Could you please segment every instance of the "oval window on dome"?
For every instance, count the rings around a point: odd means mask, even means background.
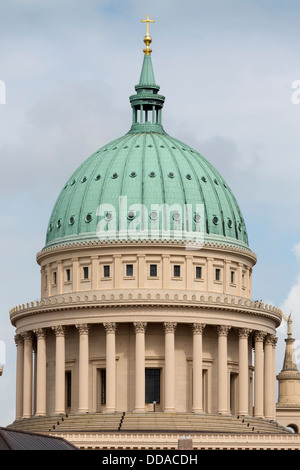
[[[180,214],[178,212],[174,212],[173,215],[173,220],[175,221],[179,221],[180,219]]]
[[[87,178],[85,177],[83,177],[81,181],[83,183],[87,181]]]
[[[112,218],[112,213],[111,212],[107,212],[105,215],[105,219],[106,221],[110,221]]]
[[[131,178],[135,178],[137,176],[136,172],[132,171],[134,172],[131,172],[130,176]]]
[[[71,216],[69,220],[69,224],[72,225],[75,223],[75,219],[74,216]]]
[[[71,185],[73,185],[77,182],[76,181],[74,178],[71,183]]]
[[[168,175],[169,178],[174,178],[174,176],[175,176],[173,172],[170,172]]]
[[[101,175],[99,173],[95,178],[96,181],[99,181],[101,179]]]
[[[219,220],[217,216],[214,216],[213,218],[213,222],[216,226],[218,224]]]
[[[238,227],[239,231],[241,231],[241,227],[242,227],[241,223],[239,221]]]
[[[133,211],[129,211],[127,216],[128,220],[133,220],[135,216],[135,213]]]
[[[53,228],[53,224],[51,222],[49,225],[49,232],[51,232]]]
[[[231,219],[229,219],[228,222],[228,227],[231,228],[232,228],[233,223]]]
[[[192,176],[189,174],[187,174],[186,177],[189,181],[190,180],[192,179]]]
[[[195,222],[198,223],[200,222],[201,218],[200,214],[199,213],[195,213],[194,218]]]
[[[218,179],[214,179],[215,184],[218,185],[219,184],[217,180]]]
[[[118,176],[117,172],[116,174],[115,172],[112,176],[112,179],[116,179]]]
[[[89,212],[86,216],[85,221],[88,223],[90,223],[92,219],[92,216]]]
[[[153,171],[149,173],[149,175],[152,179],[153,178],[156,176],[154,171]]]
[[[60,228],[61,226],[61,220],[60,218],[57,222],[57,228]]]
[[[150,217],[152,220],[156,220],[158,217],[158,212],[156,211],[151,211]]]
[[[205,176],[204,176],[201,178],[203,182],[207,182],[207,180]]]

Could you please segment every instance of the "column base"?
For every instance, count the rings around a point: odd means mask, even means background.
[[[176,408],[165,408],[164,411],[164,413],[177,413],[175,409]]]
[[[148,412],[144,409],[146,408],[139,408],[141,409],[136,409],[132,412],[135,413],[144,413],[144,414]]]

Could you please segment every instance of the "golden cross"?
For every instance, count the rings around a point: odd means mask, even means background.
[[[143,22],[147,23],[147,37],[149,37],[149,23],[153,23],[156,21],[154,20],[150,20],[149,18],[149,14],[147,14],[147,19],[145,20],[141,20],[141,22]]]

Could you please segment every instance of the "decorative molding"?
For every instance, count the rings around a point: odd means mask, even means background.
[[[51,327],[54,332],[56,337],[60,337],[65,336],[65,326],[60,325],[58,326]]]
[[[240,328],[239,327],[238,332],[239,339],[248,339],[249,336],[252,330],[247,328]]]

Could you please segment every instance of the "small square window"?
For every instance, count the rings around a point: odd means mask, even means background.
[[[218,267],[215,271],[215,279],[216,281],[220,281],[221,273],[221,271]]]
[[[109,278],[110,276],[110,265],[104,265],[103,267],[103,271],[104,277]]]
[[[180,265],[174,265],[174,277],[180,277],[181,270],[180,267],[181,269]]]
[[[66,269],[66,278],[67,282],[70,282],[71,280],[71,271],[70,269]]]
[[[89,277],[89,268],[87,267],[83,267],[83,275],[84,279],[88,279]]]
[[[131,277],[133,276],[133,265],[131,264],[127,264],[126,267],[126,276]]]
[[[157,277],[157,265],[155,264],[150,264],[150,277]]]
[[[200,266],[196,266],[196,279],[201,279],[202,277],[202,267]]]

